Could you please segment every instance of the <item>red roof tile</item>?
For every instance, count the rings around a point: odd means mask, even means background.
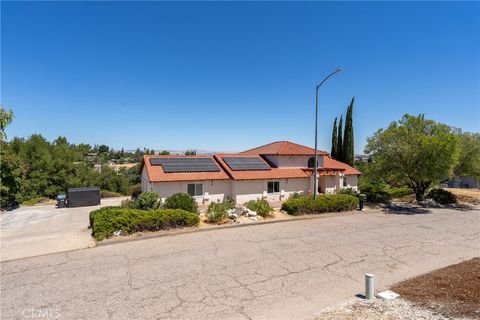
[[[274,155],[314,155],[316,151],[312,148],[298,144],[287,141],[278,141],[255,148],[242,152],[242,154],[251,154]],[[318,155],[327,155],[328,153],[322,150],[318,150]]]
[[[142,166],[144,165],[146,169],[150,182],[190,181],[213,180],[229,180],[230,178],[219,165],[220,171],[216,172],[173,172],[165,173],[161,165],[152,166],[148,160],[150,158],[180,158],[184,157],[205,158],[214,158],[211,156],[194,156],[172,155],[144,155],[142,162]]]
[[[307,178],[311,175],[307,171],[301,168],[272,168],[269,170],[259,170],[237,171],[231,170],[229,166],[224,162],[223,157],[233,156],[238,157],[257,157],[263,161],[266,161],[258,155],[252,154],[215,154],[214,157],[220,164],[232,179],[237,180],[251,180],[274,179],[303,178]]]
[[[323,159],[324,160],[323,164],[323,168],[326,169],[333,169],[342,170],[344,174],[349,175],[360,175],[361,173],[360,171],[350,166],[349,165],[334,159],[328,156],[324,156]]]

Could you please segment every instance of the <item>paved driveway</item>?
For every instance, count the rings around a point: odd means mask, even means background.
[[[364,272],[375,273],[377,288],[382,289],[399,280],[480,255],[480,211],[460,211],[437,209],[428,214],[402,215],[376,213],[298,221],[188,234],[130,242],[2,263],[1,277],[2,301],[2,319],[12,319],[31,314],[32,310],[53,313],[63,319],[308,319],[328,305],[349,299],[362,291]]]
[[[1,261],[22,258],[36,256],[45,254],[85,248],[94,246],[90,230],[86,228],[89,226],[89,212],[102,206],[111,205],[118,205],[125,197],[119,198],[111,198],[101,199],[101,206],[56,209],[54,205],[45,205],[25,207],[21,207],[15,210],[5,212],[0,215],[1,227]]]

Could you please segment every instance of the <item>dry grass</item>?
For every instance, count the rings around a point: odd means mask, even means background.
[[[480,189],[470,189],[450,188],[445,188],[445,190],[447,190],[451,192],[456,195],[457,199],[460,203],[463,203],[473,205],[480,205]]]

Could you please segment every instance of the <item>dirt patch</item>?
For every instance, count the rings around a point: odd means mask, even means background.
[[[456,195],[458,202],[473,205],[480,205],[480,189],[470,189],[450,188],[445,188],[445,190],[447,190],[451,192]]]
[[[329,308],[317,316],[316,320],[381,320],[411,320],[415,319],[430,320],[449,320],[452,318],[448,318],[440,314],[435,313],[429,309],[414,305],[410,302],[402,299],[389,300],[385,301],[377,298],[370,300],[356,299],[341,305]]]
[[[431,272],[399,283],[393,286],[392,290],[400,294],[401,297],[410,301],[417,305],[425,307],[448,316],[457,317],[468,317],[480,319],[480,258],[474,258],[474,259]]]

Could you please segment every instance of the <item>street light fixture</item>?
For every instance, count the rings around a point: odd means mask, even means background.
[[[336,74],[342,71],[342,69],[341,68],[337,68],[334,72],[331,73],[322,80],[316,87],[316,102],[315,123],[315,153],[314,174],[314,199],[316,199],[318,194],[318,157],[317,143],[318,115],[318,95],[319,89],[325,81],[335,74]]]

